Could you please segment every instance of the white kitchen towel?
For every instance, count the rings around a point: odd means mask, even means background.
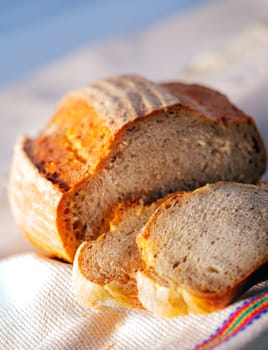
[[[71,283],[71,265],[41,256],[33,253],[15,256],[0,262],[0,350],[69,349],[75,350],[82,349],[122,350],[143,349],[191,349],[206,350],[215,348],[220,349],[267,349],[268,311],[268,282],[262,282],[250,290],[238,301],[224,310],[207,315],[192,315],[168,319],[159,318],[146,311],[117,308],[104,308],[97,311],[85,310],[76,302],[72,292]]]

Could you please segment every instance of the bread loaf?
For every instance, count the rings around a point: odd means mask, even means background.
[[[73,287],[76,297],[80,304],[86,307],[98,307],[104,305],[109,306],[119,304],[124,306],[141,308],[142,307],[137,297],[136,277],[136,273],[141,267],[141,260],[136,242],[136,237],[139,232],[146,223],[153,211],[159,206],[162,201],[158,200],[150,205],[145,205],[139,202],[131,203],[120,203],[115,209],[113,218],[110,224],[110,230],[101,236],[95,242],[83,242],[76,252],[73,269]]]
[[[268,189],[266,183],[259,186],[233,183],[217,183],[200,188],[191,193],[175,194],[169,197],[153,214],[138,237],[137,241],[144,264],[143,270],[137,273],[138,296],[143,306],[157,315],[171,317],[192,312],[210,312],[223,308],[233,300],[241,291],[246,282],[251,275],[268,261]]]
[[[16,144],[10,179],[10,200],[17,223],[31,241],[38,247],[56,256],[71,262],[80,243],[85,240],[94,240],[102,233],[107,231],[113,208],[121,201],[144,199],[145,204],[169,193],[181,190],[191,190],[204,184],[221,180],[255,183],[264,171],[266,163],[266,154],[264,146],[253,120],[235,107],[220,93],[204,87],[179,83],[155,84],[138,76],[132,76],[118,76],[98,82],[67,95],[48,124],[34,140],[23,136]]]

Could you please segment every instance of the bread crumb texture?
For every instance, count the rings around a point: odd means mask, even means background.
[[[153,309],[156,308],[149,303],[161,303],[161,287],[168,295],[164,304],[168,303],[173,310],[171,293],[175,294],[178,303],[188,307],[199,304],[205,304],[201,307],[204,311],[220,308],[230,301],[237,293],[240,287],[252,273],[268,261],[268,192],[265,186],[244,185],[233,183],[217,183],[219,184],[208,185],[193,192],[173,196],[161,205],[152,216],[141,234],[137,237],[137,242],[146,267],[145,273],[138,278],[139,296],[145,307]],[[146,289],[142,287],[146,281],[151,287]],[[147,295],[150,288],[155,296],[153,297]],[[184,302],[178,302],[182,297]]]

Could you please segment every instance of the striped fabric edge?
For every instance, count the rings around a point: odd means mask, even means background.
[[[227,319],[223,322],[222,326],[217,329],[215,333],[210,336],[210,337],[194,347],[194,350],[210,350],[215,348],[221,344],[227,341],[232,337],[236,335],[240,332],[244,330],[256,320],[260,318],[264,314],[268,312],[268,291],[265,292],[246,301],[241,305],[237,307],[235,311],[231,313]]]

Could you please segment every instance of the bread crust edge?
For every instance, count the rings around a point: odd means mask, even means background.
[[[85,308],[93,308],[97,309],[104,306],[114,307],[118,307],[122,306],[130,308],[137,308],[142,309],[142,305],[138,302],[137,296],[128,296],[121,290],[127,287],[115,281],[107,284],[98,284],[91,281],[85,276],[81,267],[82,256],[90,243],[85,241],[81,244],[77,250],[74,260],[72,274],[72,285],[75,296],[79,304]]]
[[[44,250],[52,255],[70,262],[72,261],[73,257],[72,247],[64,243],[66,237],[62,237],[67,233],[61,233],[58,227],[58,217],[62,209],[60,205],[65,195],[59,188],[42,176],[25,151],[24,147],[28,139],[24,136],[21,136],[15,145],[14,154],[9,177],[8,195],[11,208],[18,226],[30,242],[40,249]]]
[[[148,271],[137,271],[137,279],[138,297],[144,307],[158,316],[171,318],[191,313],[204,314],[223,309],[226,306],[239,294],[244,285],[245,281],[243,281],[234,287],[220,294],[216,294],[199,295],[182,286],[172,288],[166,287],[157,283]]]

